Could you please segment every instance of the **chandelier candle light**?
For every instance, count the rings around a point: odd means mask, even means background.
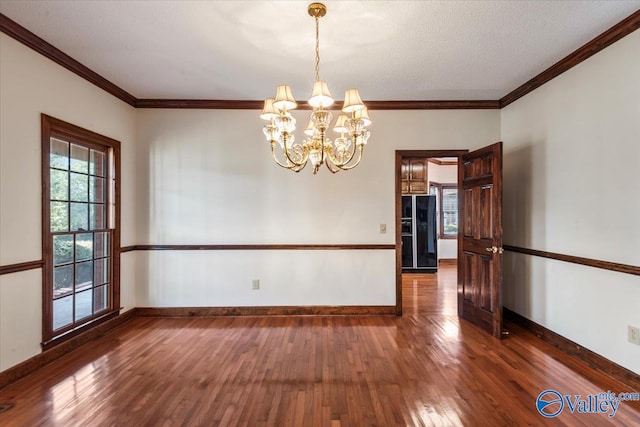
[[[271,147],[272,154],[276,163],[282,167],[297,172],[301,171],[310,160],[315,175],[324,162],[332,173],[351,169],[358,165],[371,132],[365,128],[371,124],[367,109],[361,99],[357,89],[348,89],[345,93],[344,104],[333,128],[340,136],[332,141],[325,136],[332,120],[332,113],[327,109],[334,104],[326,82],[320,79],[319,70],[320,57],[319,52],[319,19],[325,15],[327,10],[325,4],[313,3],[308,6],[308,14],[315,19],[316,38],[315,53],[315,81],[308,104],[314,109],[304,133],[307,137],[301,144],[295,142],[294,132],[296,121],[289,111],[297,108],[297,104],[288,85],[277,86],[275,98],[265,99],[264,108],[260,117],[268,122],[263,131]],[[283,161],[279,160],[276,150],[276,143],[281,148]]]

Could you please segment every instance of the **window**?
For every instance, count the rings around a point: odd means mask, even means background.
[[[45,264],[43,272],[43,347],[47,348],[83,329],[118,314],[119,305],[119,180],[117,174],[120,153],[119,142],[47,116],[42,115],[43,189],[43,257]]]
[[[458,203],[457,186],[454,184],[441,184],[430,182],[430,194],[435,194],[437,199],[439,238],[446,239],[454,239],[458,237]]]

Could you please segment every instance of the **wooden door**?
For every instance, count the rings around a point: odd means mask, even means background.
[[[463,189],[459,193],[459,210],[460,220],[458,264],[458,310],[459,316],[480,327],[499,339],[502,337],[502,190],[502,142],[463,155],[459,168],[459,181]]]

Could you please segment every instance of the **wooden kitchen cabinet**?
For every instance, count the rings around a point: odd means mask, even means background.
[[[404,194],[426,194],[428,190],[427,158],[408,158],[402,160],[401,171],[401,192]]]

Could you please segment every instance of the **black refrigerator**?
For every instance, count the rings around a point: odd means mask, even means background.
[[[402,216],[401,220],[402,242],[402,272],[437,272],[437,244],[436,221],[436,195],[402,195]]]

